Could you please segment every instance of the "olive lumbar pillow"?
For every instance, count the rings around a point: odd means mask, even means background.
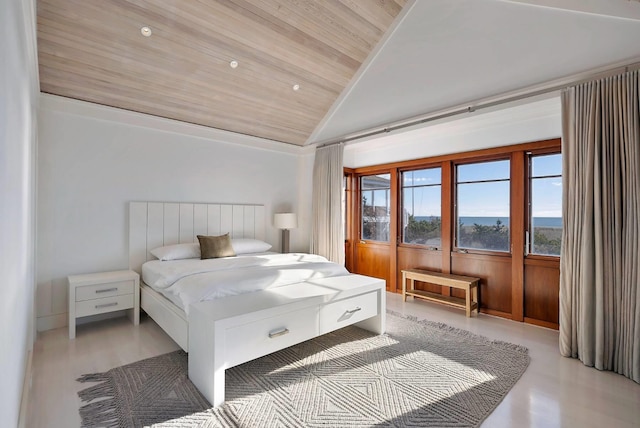
[[[220,236],[209,236],[197,235],[200,245],[201,259],[206,259],[236,256],[228,233]]]

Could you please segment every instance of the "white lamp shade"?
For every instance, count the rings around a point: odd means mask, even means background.
[[[295,213],[276,213],[274,216],[274,226],[278,229],[293,229],[297,228],[297,217]]]

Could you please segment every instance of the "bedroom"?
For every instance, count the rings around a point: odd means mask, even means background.
[[[3,187],[6,179],[13,185],[2,193],[3,272],[7,274],[7,287],[3,289],[3,340],[15,350],[3,356],[3,368],[12,375],[3,384],[3,412],[16,422],[31,342],[35,329],[62,327],[66,324],[66,276],[70,274],[119,269],[127,266],[126,203],[133,200],[160,200],[246,203],[264,203],[269,213],[292,210],[298,214],[299,227],[291,233],[293,250],[306,250],[309,245],[313,148],[274,143],[243,136],[40,93],[35,76],[36,58],[34,31],[35,3],[11,1],[4,27],[15,43],[3,48],[2,57],[10,58],[7,78],[10,97],[3,96],[2,120],[12,125],[2,144],[2,157],[11,160],[11,168],[3,169]],[[467,120],[459,120],[424,129],[424,137],[437,142],[437,147],[458,152],[499,144],[496,140],[514,143],[559,137],[560,128],[560,106],[557,100],[544,100],[505,111],[479,115]],[[439,154],[433,146],[400,140],[392,147],[383,139],[373,142],[348,144],[345,149],[345,166],[357,167],[407,159],[423,158]],[[578,68],[573,74],[640,56],[635,46],[627,41],[610,50],[612,56],[595,65],[568,64]],[[605,29],[617,28],[616,5],[604,9],[600,18]],[[349,119],[355,124],[367,98],[359,97]],[[267,231],[267,241],[279,247],[279,231],[270,227]],[[551,78],[521,82],[519,88]],[[621,1],[619,6],[634,8],[634,2]],[[638,29],[636,20],[630,20],[631,34]],[[572,4],[571,2],[538,2],[539,4]],[[36,157],[35,130],[39,132]],[[384,123],[392,122],[394,118],[386,117]],[[38,235],[35,245],[36,215]]]

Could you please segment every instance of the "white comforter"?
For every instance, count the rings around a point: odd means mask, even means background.
[[[189,307],[192,303],[281,286],[313,279],[350,274],[344,267],[332,262],[321,256],[301,253],[279,254],[270,254],[250,255],[205,260],[193,259],[166,261],[155,260],[145,263],[142,268],[143,281],[162,293],[178,296],[183,305],[184,310],[188,313]]]

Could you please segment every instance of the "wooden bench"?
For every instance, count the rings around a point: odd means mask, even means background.
[[[466,316],[470,318],[472,311],[475,310],[477,315],[479,310],[478,293],[479,278],[450,274],[435,272],[419,269],[402,270],[402,291],[403,301],[406,301],[407,296],[411,296],[415,298],[420,298],[466,309]],[[415,289],[415,282],[416,280],[433,284],[465,290],[466,295],[465,299]],[[411,281],[410,289],[407,289],[407,280]]]

